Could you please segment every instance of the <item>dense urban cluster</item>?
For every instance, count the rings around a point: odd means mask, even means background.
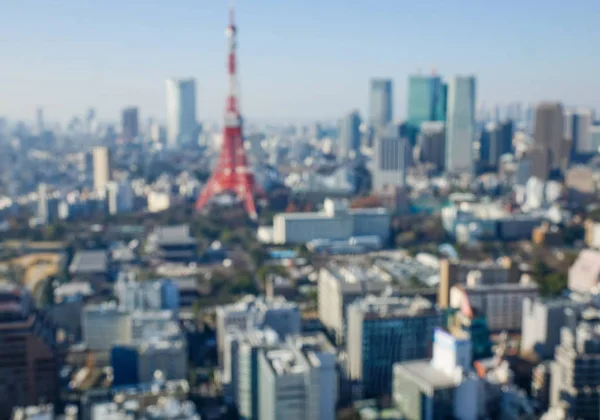
[[[0,341],[0,420],[244,419],[249,420],[416,419],[597,419],[600,414],[600,209],[597,204],[600,188],[600,127],[593,110],[550,102],[477,108],[476,77],[415,74],[408,79],[406,119],[395,120],[392,79],[370,80],[368,118],[353,110],[336,122],[274,126],[244,122],[241,138],[242,119],[231,87],[223,126],[199,123],[196,111],[196,85],[193,79],[169,79],[166,83],[166,125],[153,118],[141,119],[139,107],[124,108],[120,125],[104,121],[91,109],[62,126],[46,121],[40,108],[33,123],[0,118]],[[234,56],[236,26],[229,26],[230,58]],[[236,171],[247,179],[226,178]]]

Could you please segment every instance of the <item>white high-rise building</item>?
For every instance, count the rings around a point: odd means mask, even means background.
[[[306,342],[301,336],[275,349],[263,350],[259,356],[259,372],[258,383],[260,392],[259,397],[258,418],[265,420],[287,419],[292,420],[309,420],[313,419],[326,420],[335,419],[335,406],[337,398],[337,377],[335,353]]]
[[[93,174],[94,190],[103,190],[107,185],[111,178],[111,168],[110,155],[109,151],[107,147],[95,147],[92,152],[93,158]]]
[[[473,173],[473,144],[476,130],[475,121],[476,83],[475,77],[471,76],[456,76],[448,83],[448,88],[446,134],[446,171],[453,173]]]
[[[216,311],[217,343],[220,363],[223,365],[226,334],[232,328],[236,328],[242,331],[268,327],[272,329],[284,340],[288,334],[298,334],[301,329],[301,315],[297,304],[293,302],[289,302],[281,297],[270,298],[258,297],[248,295],[237,302],[232,304],[217,307]]]
[[[171,78],[166,81],[167,132],[167,145],[174,148],[178,145],[195,141],[198,134],[198,125],[196,119],[196,88],[194,79],[179,79]]]

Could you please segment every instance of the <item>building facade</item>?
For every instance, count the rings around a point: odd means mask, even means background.
[[[259,358],[260,375],[259,380],[260,397],[259,406],[259,419],[264,420],[277,420],[281,419],[308,420],[316,419],[325,420],[335,420],[335,407],[337,391],[337,378],[335,354],[320,349],[312,348],[293,342],[289,342],[279,348],[261,352]]]
[[[111,158],[110,153],[107,147],[95,147],[92,152],[93,160],[93,179],[94,189],[97,191],[105,189],[108,183],[111,179]]]
[[[370,100],[369,107],[370,113],[369,122],[371,126],[377,130],[386,128],[388,124],[392,123],[393,113],[392,82],[390,79],[372,79],[370,85]]]
[[[196,87],[194,79],[177,79],[171,78],[166,81],[167,132],[167,145],[174,148],[178,145],[196,142],[199,133],[196,117]]]
[[[445,314],[424,298],[393,298],[369,296],[348,306],[348,334],[346,347],[350,380],[356,384],[354,394],[359,397],[372,398],[390,394],[392,387],[392,372],[394,363],[431,357],[434,329],[443,325]]]
[[[408,96],[407,121],[413,134],[417,134],[421,126],[424,122],[439,121],[444,122],[446,118],[447,85],[443,83],[441,77],[434,75],[410,75],[408,81]]]
[[[443,171],[445,166],[446,140],[445,123],[440,121],[429,121],[427,122],[423,122],[420,127],[420,132],[417,138],[417,144],[419,148],[419,160],[423,163],[430,163],[434,165],[438,171]]]
[[[538,295],[538,286],[531,281],[524,281],[517,283],[493,284],[489,285],[481,284],[475,279],[469,278],[466,285],[459,285],[453,286],[450,292],[450,303],[453,308],[459,308],[463,313],[475,316],[478,312],[486,317],[490,331],[494,332],[507,331],[521,331],[523,302],[526,298],[535,299]]]
[[[475,128],[476,84],[475,77],[471,76],[455,76],[448,84],[447,114],[446,123],[446,171],[453,173],[473,173],[473,145],[475,137]]]
[[[559,103],[551,102],[542,102],[536,107],[534,137],[534,145],[541,149],[544,157],[548,158],[548,168],[553,169],[563,169],[568,162],[568,158],[569,152],[568,143],[565,138],[563,106]]]
[[[305,243],[316,239],[339,240],[346,240],[354,236],[378,236],[383,243],[389,238],[390,214],[386,208],[360,209],[349,209],[347,201],[326,199],[323,211],[311,213],[282,213],[274,215],[273,224],[273,242],[280,244],[295,244]]]
[[[274,330],[282,340],[291,334],[299,334],[301,327],[301,315],[297,304],[287,301],[280,297],[269,299],[249,295],[236,303],[217,307],[216,313],[217,342],[220,364],[223,365],[224,357],[224,351],[226,335],[229,329],[236,328],[241,331],[246,331],[258,328],[268,327]]]
[[[597,386],[600,381],[600,331],[597,324],[593,322],[582,321],[576,327],[572,325],[562,328],[560,345],[556,348],[555,355],[551,368],[550,402],[552,407],[566,407],[566,418],[588,419],[596,418],[600,409],[600,391]]]
[[[357,153],[360,151],[361,141],[361,133],[360,129],[361,121],[360,115],[357,111],[353,111],[344,116],[340,123],[338,147],[338,151],[341,156],[348,157],[352,152]]]
[[[15,286],[0,284],[0,418],[9,418],[14,407],[20,407],[56,401],[58,389],[58,355],[55,336],[56,332],[49,319],[41,312],[35,309],[32,298],[27,291]]]
[[[406,187],[406,173],[412,162],[412,149],[410,141],[407,137],[388,136],[376,136],[374,147],[374,167],[372,173],[372,189],[375,191],[389,191],[399,187]]]
[[[139,113],[137,107],[131,107],[123,110],[122,115],[122,134],[124,139],[129,140],[135,139],[139,134]]]

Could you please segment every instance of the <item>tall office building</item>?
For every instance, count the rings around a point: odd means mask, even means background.
[[[598,417],[600,402],[600,390],[597,386],[600,382],[600,333],[596,320],[599,313],[590,313],[590,319],[580,322],[577,326],[571,325],[576,323],[574,315],[561,330],[561,336],[560,345],[556,347],[554,359],[551,366],[550,402],[552,407],[566,407],[565,418],[582,419],[590,419]]]
[[[565,112],[564,127],[564,135],[566,139],[570,139],[571,143],[571,150],[570,157],[572,158],[578,155],[583,155],[597,152],[592,143],[591,130],[594,123],[594,110],[587,108],[579,108],[574,110],[569,110]]]
[[[95,147],[92,152],[93,160],[93,174],[94,190],[103,190],[111,179],[111,161],[110,152],[107,147]]]
[[[564,168],[568,161],[568,144],[564,134],[564,119],[563,108],[561,104],[556,102],[541,102],[536,108],[535,117],[534,144],[539,148],[544,150],[544,155],[548,154],[548,169],[557,169]]]
[[[139,115],[137,107],[131,107],[123,110],[122,115],[122,134],[125,139],[130,140],[134,139],[138,136],[139,132]]]
[[[45,129],[43,113],[43,109],[41,107],[36,109],[36,128],[37,134],[41,134],[43,133]]]
[[[318,283],[318,307],[320,320],[329,333],[339,346],[345,342],[347,329],[347,307],[353,302],[368,294],[377,295],[382,295],[390,284],[380,276],[372,275],[369,271],[361,269],[357,266],[346,266],[333,263],[320,269]]]
[[[372,79],[370,86],[370,99],[369,110],[370,114],[369,121],[370,125],[377,130],[382,129],[392,122],[393,115],[392,82],[390,79]]]
[[[476,92],[476,81],[474,76],[456,76],[449,82],[448,88],[446,134],[447,138],[446,145],[446,171],[453,173],[473,173],[473,144],[475,137],[475,114]]]
[[[405,137],[383,135],[375,137],[374,154],[374,167],[372,173],[372,178],[373,190],[381,192],[393,190],[398,187],[404,187],[406,184],[406,172],[412,163],[412,150],[409,139]]]
[[[569,318],[568,314],[572,311],[578,316],[584,310],[586,306],[584,302],[579,302],[567,298],[546,300],[542,299],[533,299],[527,298],[523,300],[522,317],[522,329],[520,349],[522,354],[530,354],[534,353],[542,360],[552,359],[556,346],[560,345],[561,328],[567,325]]]
[[[194,79],[179,79],[171,78],[166,81],[167,132],[167,146],[174,147],[181,144],[192,143],[197,141],[199,127],[196,118],[196,87]]]
[[[344,116],[340,123],[339,132],[338,150],[341,156],[349,156],[352,151],[358,154],[361,144],[361,133],[360,129],[361,123],[361,119],[358,111],[353,111]]]
[[[226,339],[227,347],[223,372],[224,385],[228,388],[241,416],[245,419],[254,420],[259,419],[259,396],[260,392],[259,385],[259,356],[262,351],[276,348],[280,343],[278,335],[269,328],[261,330],[242,331],[238,330],[232,331]],[[229,379],[230,387],[226,386]]]
[[[408,122],[412,129],[416,131],[420,129],[422,123],[428,121],[446,121],[446,99],[447,87],[439,76],[433,75],[430,76],[418,75],[409,76],[408,95]]]
[[[431,357],[434,329],[443,325],[445,314],[422,297],[411,298],[378,297],[370,296],[348,306],[347,313],[348,321],[347,354],[350,380],[360,385],[356,396],[370,398],[391,394],[393,364],[398,362],[421,359]]]
[[[36,311],[31,296],[27,291],[16,286],[0,284],[0,419],[10,418],[12,409],[17,406],[24,406],[35,405],[54,401],[57,395],[58,387],[58,369],[55,331],[47,317],[41,312]]]
[[[426,121],[421,124],[420,132],[417,138],[417,142],[419,153],[419,158],[420,162],[433,164],[440,171],[444,170],[446,142],[445,127],[445,123],[440,121]]]
[[[338,381],[335,349],[331,346],[324,346],[318,343],[314,337],[300,337],[291,337],[286,343],[278,348],[261,351],[259,357],[259,370],[260,374],[258,383],[259,397],[258,417],[262,420],[277,420],[281,419],[308,420],[316,419],[323,420],[335,420],[335,408],[337,400],[337,387]]]
[[[485,125],[480,137],[480,161],[486,168],[496,168],[500,160],[501,156],[512,151],[512,136],[513,130],[512,121],[508,120],[500,122],[491,122]]]
[[[299,334],[301,326],[301,317],[299,309],[296,303],[290,302],[281,297],[270,299],[262,297],[248,296],[235,303],[217,307],[216,312],[217,342],[220,363],[222,366],[224,359],[224,354],[225,340],[227,332],[230,328],[235,327],[242,331],[259,328],[270,327],[283,339],[289,334]]]

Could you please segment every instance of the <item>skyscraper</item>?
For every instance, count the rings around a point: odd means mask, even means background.
[[[571,151],[570,156],[572,159],[575,155],[594,153],[598,151],[593,146],[591,140],[590,130],[594,122],[594,110],[587,108],[579,108],[574,110],[565,112],[564,128],[565,138],[571,140]]]
[[[194,79],[179,79],[171,78],[166,81],[167,132],[167,146],[174,147],[178,145],[193,142],[197,140],[198,132],[198,125],[196,119],[196,88]]]
[[[93,174],[94,190],[101,190],[105,188],[111,179],[111,170],[110,153],[107,147],[95,147],[92,152],[93,158]]]
[[[446,132],[447,136],[446,147],[446,171],[453,173],[473,173],[473,145],[475,134],[475,114],[476,92],[476,81],[474,76],[455,76],[450,82],[448,86],[447,115]]]
[[[131,107],[123,110],[122,115],[122,134],[125,139],[131,140],[137,137],[139,133],[139,122],[138,107]]]
[[[502,153],[501,147],[501,129],[498,123],[494,122],[490,122],[486,124],[481,133],[480,140],[480,152],[479,159],[484,168],[488,169],[495,168],[499,160]]]
[[[393,365],[398,362],[421,359],[431,357],[434,328],[442,326],[444,313],[424,298],[418,297],[413,298],[383,297],[370,296],[356,301],[347,306],[347,325],[348,335],[346,347],[348,372],[351,380],[361,384],[360,398],[372,398],[391,393]]]
[[[442,81],[440,77],[435,75],[428,76],[420,75],[409,76],[408,97],[408,122],[417,132],[422,123],[428,121],[445,121],[446,117],[446,86]]]
[[[36,109],[36,129],[38,134],[42,134],[43,133],[45,128],[44,123],[43,110],[41,107]]]
[[[0,284],[0,368],[0,418],[10,418],[12,407],[34,405],[54,401],[57,395],[58,385],[57,348],[55,338],[55,331],[50,321],[43,311],[36,311],[31,295],[27,291],[16,286]]]
[[[370,113],[369,122],[371,126],[377,129],[385,128],[392,120],[393,116],[392,93],[392,81],[389,79],[372,79],[370,87],[370,102],[369,109]]]
[[[440,121],[426,121],[421,124],[420,132],[418,136],[419,158],[420,162],[434,164],[439,171],[443,170],[445,162],[445,144],[446,140],[445,131],[445,124]]]
[[[406,183],[406,172],[412,161],[412,150],[409,139],[405,137],[395,136],[378,136],[375,140],[374,162],[375,166],[372,175],[373,190],[381,192],[386,191],[390,191],[398,187],[404,187]]]
[[[567,163],[569,151],[568,150],[568,143],[565,138],[564,127],[564,119],[563,108],[561,104],[556,102],[541,102],[536,108],[535,118],[534,141],[535,145],[548,151],[548,157],[549,169],[553,169],[562,168]]]
[[[361,133],[360,131],[361,119],[358,111],[353,111],[343,117],[340,124],[339,139],[339,151],[341,156],[348,156],[351,151],[358,152],[360,148],[361,140]]]

